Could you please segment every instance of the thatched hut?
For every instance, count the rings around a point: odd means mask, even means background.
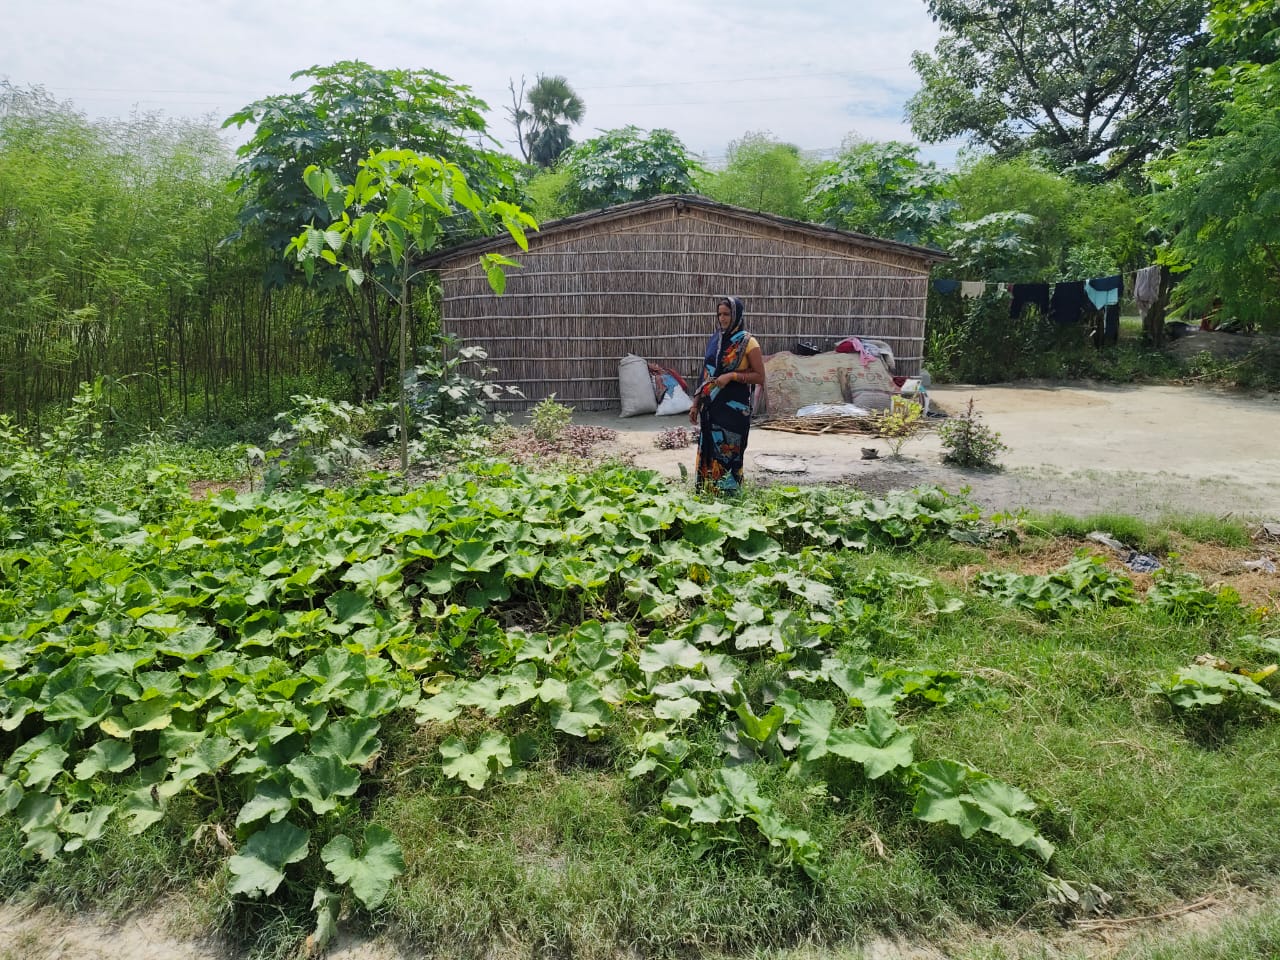
[[[509,409],[532,405],[554,392],[558,400],[584,411],[618,407],[618,360],[630,352],[695,378],[714,319],[713,297],[736,294],[746,302],[748,326],[766,354],[791,349],[797,341],[827,343],[852,335],[884,340],[894,349],[899,374],[917,373],[922,360],[928,278],[931,265],[948,258],[941,252],[724,205],[696,196],[661,196],[545,223],[523,253],[508,238],[477,241],[436,254],[421,263],[439,271],[443,292],[442,320],[444,331],[487,350],[497,383],[518,385],[526,399],[505,401]],[[523,267],[509,270],[505,295],[495,297],[477,260],[483,252],[501,252],[519,261]]]

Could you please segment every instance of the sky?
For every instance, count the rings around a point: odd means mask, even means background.
[[[21,87],[38,85],[93,117],[124,117],[135,110],[175,117],[223,119],[254,100],[305,88],[291,72],[353,58],[384,68],[431,68],[470,88],[490,105],[489,130],[512,154],[517,150],[505,107],[511,103],[508,81],[533,83],[539,73],[564,75],[586,104],[584,122],[572,131],[576,141],[619,126],[668,127],[713,167],[722,163],[729,143],[749,132],[765,132],[810,151],[832,156],[846,138],[914,140],[904,117],[904,104],[919,86],[909,61],[913,49],[931,50],[938,35],[922,0],[774,0],[541,0],[459,0],[449,3],[396,0],[312,0],[13,0],[0,33],[0,78]],[[922,146],[921,156],[947,166],[954,161],[956,144]],[[226,140],[237,146],[248,134],[231,129]]]

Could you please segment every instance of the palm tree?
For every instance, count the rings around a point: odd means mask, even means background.
[[[539,74],[535,83],[528,92],[528,129],[525,136],[529,161],[543,168],[551,166],[572,143],[569,133],[570,125],[580,123],[585,113],[585,104],[562,75],[548,76]]]

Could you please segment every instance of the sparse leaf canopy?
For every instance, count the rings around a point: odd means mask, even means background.
[[[1085,3],[1058,3],[1047,0],[926,0],[929,11],[943,32],[932,53],[916,51],[912,61],[923,87],[907,104],[914,133],[930,143],[961,136],[1006,155],[1037,149],[1047,151],[1061,170],[1101,164],[1109,177],[1134,168],[1160,147],[1175,142],[1190,120],[1200,130],[1207,121],[1197,103],[1178,110],[1177,100],[1198,64],[1206,38],[1201,28],[1208,4],[1203,0],[1091,0]]]

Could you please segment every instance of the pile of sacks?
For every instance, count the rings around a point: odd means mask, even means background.
[[[806,356],[783,351],[765,358],[766,386],[764,391],[757,394],[755,413],[776,418],[787,418],[820,410],[829,411],[834,415],[864,415],[889,409],[899,389],[893,378],[893,356],[887,344],[864,339],[860,342],[850,339],[859,349],[842,350],[843,343],[835,351]]]
[[[692,401],[686,381],[674,370],[650,363],[643,358],[630,353],[619,361],[619,386],[622,418],[648,414],[663,416],[684,413],[691,409]]]

